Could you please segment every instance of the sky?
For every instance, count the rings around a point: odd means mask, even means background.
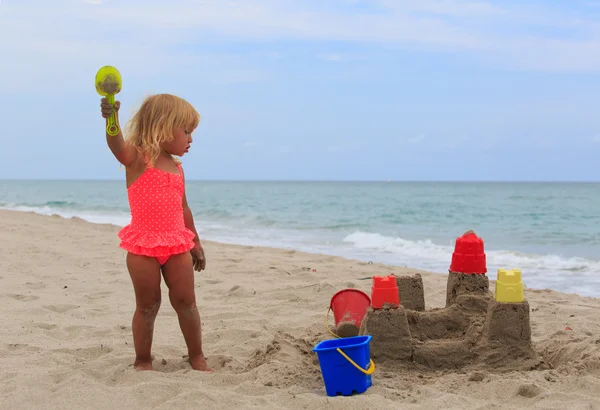
[[[124,179],[124,173],[106,145],[100,101],[93,84],[96,71],[105,64],[118,67],[124,82],[120,94],[122,127],[147,95],[164,92],[179,95],[194,105],[202,117],[189,153],[182,158],[187,180],[405,180],[600,181],[600,120],[600,1],[585,0],[491,1],[417,0],[0,0],[0,153],[0,179]]]

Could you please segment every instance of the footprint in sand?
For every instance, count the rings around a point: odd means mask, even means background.
[[[13,299],[25,302],[33,301],[39,299],[39,297],[37,296],[31,295],[11,294],[7,294],[6,296],[13,298]]]
[[[47,285],[42,282],[28,282],[24,284],[29,288],[33,290],[38,290],[43,289],[47,287]]]
[[[59,385],[75,377],[76,377],[72,371],[56,371],[53,373],[49,373],[49,378],[54,384]]]
[[[243,369],[243,365],[234,360],[233,356],[225,355],[212,355],[207,357],[207,363],[215,370],[225,370],[234,371]]]
[[[25,353],[36,354],[41,352],[42,350],[41,348],[33,346],[29,346],[28,344],[16,343],[11,344],[4,344],[4,348],[0,348],[0,357],[14,356],[15,352],[20,353]]]
[[[543,391],[540,387],[534,384],[523,384],[518,388],[517,393],[518,396],[522,396],[528,398],[532,398],[542,393]]]
[[[8,350],[17,350],[25,348],[29,346],[28,344],[15,343],[13,344],[7,344]]]
[[[57,349],[56,352],[64,353],[73,355],[80,359],[93,360],[101,357],[113,351],[113,349],[107,346],[101,345],[96,346],[83,348],[69,349]]]
[[[234,373],[243,371],[244,367],[242,364],[235,361],[232,356],[222,355],[212,355],[207,357],[207,363],[212,369],[223,373],[233,372]],[[175,360],[171,359],[154,360],[154,369],[160,372],[169,373],[181,371],[188,371],[192,369],[186,354],[180,359]]]
[[[160,372],[169,373],[185,370],[190,370],[191,366],[186,358],[182,360],[171,360],[163,359],[160,361],[153,361],[153,366],[155,370]]]
[[[86,335],[96,337],[94,332],[98,330],[98,328],[92,326],[78,325],[72,326],[57,326],[49,331],[48,335],[57,340],[73,340],[78,338],[83,335]]]
[[[91,300],[94,300],[106,298],[113,294],[113,291],[104,291],[100,292],[97,292],[86,295],[86,299],[87,298]]]
[[[208,279],[210,280],[205,280],[204,283],[209,284],[219,284],[223,282],[222,280],[212,279]]]
[[[45,330],[52,330],[56,328],[58,326],[54,324],[44,323],[35,323],[30,326],[34,328],[39,328]]]
[[[256,291],[247,290],[239,285],[235,285],[227,292],[227,296],[236,296],[241,297],[254,296],[256,293]]]
[[[64,313],[74,309],[76,309],[80,307],[78,305],[64,304],[58,304],[56,305],[45,305],[44,307],[49,310],[58,313]]]

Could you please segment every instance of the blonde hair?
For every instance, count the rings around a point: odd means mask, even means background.
[[[150,164],[154,165],[161,152],[160,145],[164,142],[171,142],[174,138],[174,132],[176,128],[182,128],[190,132],[198,126],[200,119],[200,115],[190,103],[179,97],[169,94],[157,94],[145,98],[140,108],[128,122],[125,128],[125,140],[139,149],[147,158]]]

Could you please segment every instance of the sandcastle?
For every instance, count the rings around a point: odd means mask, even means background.
[[[532,346],[529,303],[523,297],[523,284],[518,270],[499,270],[495,296],[490,293],[483,242],[474,232],[469,231],[457,239],[448,276],[445,308],[425,310],[425,296],[421,274],[395,276],[400,305],[385,305],[380,308],[368,307],[359,331],[359,335],[371,335],[371,357],[380,363],[401,363],[433,369],[464,369],[527,370],[536,368],[542,361]]]

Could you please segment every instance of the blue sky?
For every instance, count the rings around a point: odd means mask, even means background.
[[[190,153],[183,158],[188,179],[495,180],[600,180],[597,159],[600,153],[600,1],[318,0],[51,0],[0,0],[0,74],[2,79],[0,107],[1,178],[100,179],[124,179],[124,175],[107,148],[93,78],[101,65],[116,65],[123,78],[121,123],[125,122],[147,94],[159,92],[175,93],[189,100],[203,116]]]

